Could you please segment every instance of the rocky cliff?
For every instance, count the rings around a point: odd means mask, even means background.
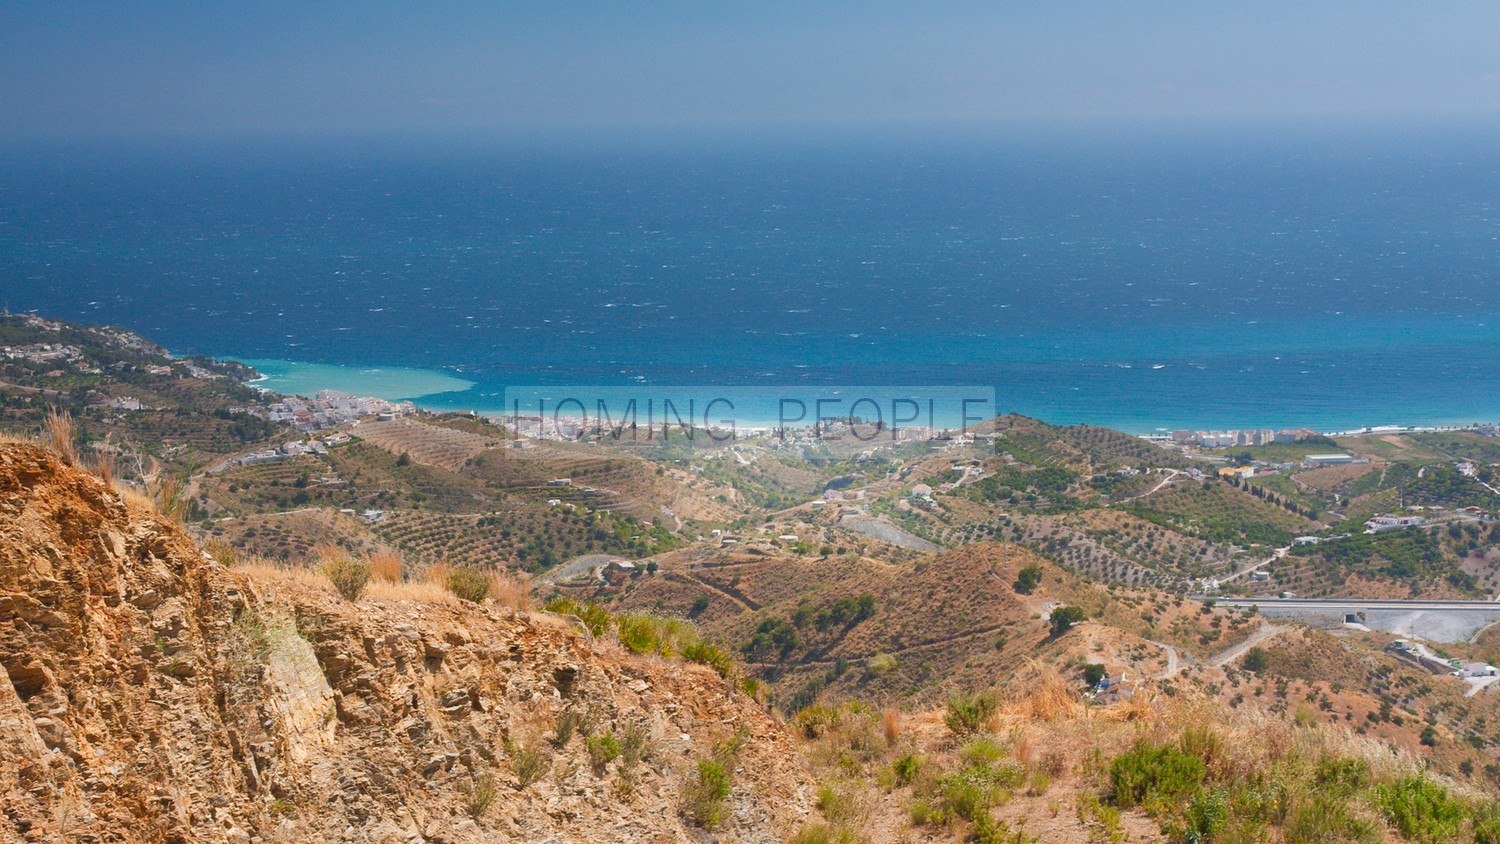
[[[558,618],[470,604],[417,587],[389,586],[351,603],[308,573],[225,568],[152,509],[32,444],[0,444],[0,841],[592,841],[781,840],[808,815],[812,789],[789,734],[759,706],[709,669],[630,655],[612,641],[589,639]]]

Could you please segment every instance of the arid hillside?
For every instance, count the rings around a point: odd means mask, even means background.
[[[629,654],[615,640],[589,639],[560,617],[468,603],[423,585],[375,585],[353,603],[307,572],[228,569],[210,558],[149,504],[31,444],[0,445],[0,841],[238,842],[375,841],[689,841],[710,827],[725,840],[781,841],[806,821],[813,801],[811,782],[787,729],[708,668]]]

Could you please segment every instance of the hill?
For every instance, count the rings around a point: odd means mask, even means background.
[[[227,568],[212,560],[149,503],[74,468],[36,445],[0,443],[0,705],[6,754],[0,762],[0,841],[273,841],[696,840],[698,824],[709,824],[742,841],[781,841],[808,806],[807,776],[784,727],[710,669],[633,655],[612,640],[591,640],[556,618],[473,604],[415,585],[388,585],[354,601],[343,600],[323,579],[295,570]]]

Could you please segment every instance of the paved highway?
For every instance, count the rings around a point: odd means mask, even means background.
[[[1287,598],[1229,598],[1209,596],[1196,596],[1199,600],[1212,599],[1217,605],[1244,608],[1250,607],[1319,610],[1346,610],[1437,611],[1469,611],[1500,612],[1500,602],[1492,601],[1395,600],[1321,599]]]

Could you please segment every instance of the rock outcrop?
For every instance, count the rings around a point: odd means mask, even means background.
[[[357,841],[399,842],[783,840],[808,814],[812,790],[789,733],[759,706],[709,669],[630,655],[615,642],[589,639],[555,617],[513,612],[395,586],[351,604],[310,574],[232,570],[214,562],[173,524],[38,446],[5,443],[0,452],[0,841],[194,842]],[[706,833],[692,815],[700,765],[716,750],[734,777],[719,826]]]

